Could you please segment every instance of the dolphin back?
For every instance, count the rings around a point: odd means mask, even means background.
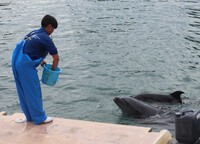
[[[147,102],[152,102],[167,103],[173,104],[176,103],[181,103],[182,105],[182,100],[180,96],[180,95],[184,93],[185,92],[180,91],[176,91],[170,94],[147,94],[149,93],[144,94],[140,94],[135,96],[130,96],[133,98],[135,98],[142,101]]]

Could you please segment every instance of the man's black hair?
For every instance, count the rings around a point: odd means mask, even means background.
[[[52,26],[53,27],[56,29],[58,26],[57,20],[55,19],[56,18],[50,15],[45,15],[42,20],[41,23],[42,27],[47,27],[50,23]]]

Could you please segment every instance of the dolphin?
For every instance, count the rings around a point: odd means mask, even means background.
[[[121,98],[117,97],[116,98],[115,96],[114,101],[119,108],[121,109],[124,114],[131,115],[137,117],[149,116],[153,116],[157,114],[161,111],[156,108],[148,104],[134,98],[128,97]]]
[[[181,94],[185,93],[181,91],[176,91],[168,95],[160,94],[141,94],[134,96],[130,96],[138,100],[140,100],[144,102],[154,102],[167,103],[174,104],[178,103],[182,104]]]

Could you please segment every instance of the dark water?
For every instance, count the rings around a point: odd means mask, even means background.
[[[11,58],[12,52],[17,42],[25,35],[32,30],[40,27],[40,20],[46,14],[54,15],[59,20],[59,26],[53,35],[53,39],[58,48],[61,57],[60,66],[63,71],[58,84],[53,87],[49,87],[42,84],[44,106],[47,114],[51,116],[102,122],[149,126],[158,131],[164,128],[168,129],[174,134],[174,127],[173,120],[167,116],[158,122],[159,119],[151,118],[146,123],[145,121],[141,124],[139,120],[121,115],[121,112],[112,100],[116,96],[121,97],[139,94],[142,92],[165,93],[170,93],[176,90],[181,90],[185,92],[183,98],[184,104],[181,106],[163,106],[171,111],[180,109],[186,107],[193,109],[199,108],[199,104],[197,100],[199,98],[200,86],[200,6],[199,0],[74,0],[53,0],[21,1],[4,0],[0,2],[0,104],[0,111],[6,111],[11,114],[15,112],[21,112],[17,98],[16,90],[11,68]],[[51,58],[49,55],[46,62],[51,63]],[[41,77],[42,68],[38,68]]]

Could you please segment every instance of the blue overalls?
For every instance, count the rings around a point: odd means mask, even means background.
[[[44,110],[43,109],[42,94],[41,90],[40,83],[37,72],[38,72],[36,68],[38,67],[43,60],[43,58],[40,58],[36,60],[31,60],[31,59],[28,55],[23,53],[23,48],[26,41],[25,40],[21,40],[17,45],[13,53],[12,60],[12,68],[15,79],[18,95],[20,101],[20,105],[26,117],[27,122],[29,122],[33,121],[36,125],[40,124],[45,121],[47,117]]]

